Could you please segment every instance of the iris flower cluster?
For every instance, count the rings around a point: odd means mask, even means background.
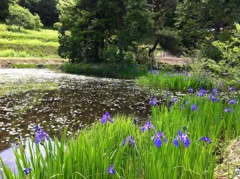
[[[219,92],[218,93],[218,89],[215,88],[211,91],[213,92],[209,95],[208,100],[211,100],[213,102],[219,102],[220,100],[221,99],[217,97]]]
[[[198,96],[202,96],[200,97],[205,96],[205,94],[206,94],[210,91],[208,90],[200,89],[197,93],[196,95]]]
[[[162,146],[163,142],[168,143],[168,139],[164,136],[163,132],[159,131],[156,134],[156,127],[149,121],[147,121],[143,127],[141,129],[142,133],[148,130],[153,129],[155,133],[151,138],[151,139],[156,147],[159,148]],[[173,140],[173,145],[177,147],[182,146],[186,148],[190,146],[191,142],[187,132],[187,128],[183,126],[183,132],[182,130],[178,130],[178,134],[177,135]],[[219,93],[217,89],[213,89],[211,93],[208,98],[210,100],[214,102],[219,100],[219,98],[217,98],[218,94]],[[135,145],[135,141],[133,140],[133,136],[129,136],[125,138],[125,139],[122,143],[123,148],[128,142],[133,148]],[[102,124],[103,124],[108,121],[109,121],[113,123],[113,121],[107,111],[102,117],[102,121],[101,119]],[[204,136],[199,139],[199,142],[204,142],[208,144],[212,144],[212,140],[208,137]],[[200,89],[197,93],[197,96],[204,96],[210,91],[208,90]],[[150,100],[149,104],[154,106],[157,105],[157,101],[156,97],[155,97]],[[108,173],[111,174],[115,174],[114,166],[110,165],[108,169]],[[177,100],[177,98],[173,98],[169,100],[169,105],[172,106]],[[191,110],[193,111],[198,110],[198,108],[196,104],[192,104],[191,106]],[[236,103],[237,103],[237,99],[231,99],[228,103],[232,105]],[[232,109],[228,107],[223,111],[227,112],[231,112],[233,110]],[[190,87],[188,91],[190,93],[194,93],[194,90]],[[235,91],[235,88],[231,86],[229,89],[231,91]],[[188,102],[187,100],[183,105],[182,108],[186,108],[185,107]],[[132,123],[136,124],[136,121]],[[188,75],[187,73],[184,75]]]

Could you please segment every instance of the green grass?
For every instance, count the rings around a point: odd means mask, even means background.
[[[101,77],[107,77],[114,78],[127,79],[138,78],[136,77],[142,76],[147,74],[147,71],[145,67],[140,66],[133,64],[123,64],[103,63],[98,63],[100,64],[92,63],[87,63],[89,64],[84,63],[74,64],[67,63],[65,64],[64,65],[64,72],[68,73],[79,74],[96,76]]]
[[[41,68],[56,69],[60,69],[60,66],[62,65],[56,64],[44,64],[41,66],[37,65],[39,64],[28,63],[30,64],[26,63],[28,64],[24,63],[24,64],[19,63],[17,64],[12,64],[12,68],[19,68],[17,69],[24,68]]]
[[[214,85],[214,84],[213,80],[209,77],[205,76],[201,76],[185,75],[181,73],[174,73],[162,71],[158,72],[159,71],[153,71],[151,72],[150,72],[145,76],[140,77],[137,81],[138,85],[145,87],[156,89],[175,91],[185,91],[185,92],[190,88],[194,88],[192,89],[197,90],[199,88],[209,89],[213,89]]]
[[[48,58],[51,57],[59,58],[58,53],[58,45],[59,47],[58,38],[58,32],[55,30],[51,30],[43,29],[39,31],[22,29],[20,32],[16,30],[18,28],[14,27],[9,27],[3,24],[0,24],[0,57],[44,57]],[[8,52],[11,51],[11,53]]]
[[[25,51],[21,51],[9,50],[0,50],[0,57],[31,57],[32,55]]]
[[[198,97],[194,95],[192,96],[185,96],[185,98],[178,101],[169,109],[166,107],[152,106],[152,115],[151,122],[156,128],[156,132],[152,129],[142,132],[142,123],[135,125],[132,122],[133,117],[129,116],[117,116],[113,117],[115,123],[106,122],[104,125],[97,121],[91,126],[84,128],[73,136],[67,139],[65,130],[61,141],[54,139],[53,143],[45,141],[41,144],[33,144],[29,143],[30,153],[20,152],[22,148],[16,150],[16,160],[18,167],[18,175],[14,176],[2,162],[4,174],[7,179],[16,178],[26,178],[23,168],[32,167],[31,173],[27,178],[41,179],[54,178],[69,178],[73,179],[84,178],[104,179],[121,178],[130,178],[128,179],[143,178],[149,179],[156,178],[177,178],[181,179],[204,178],[214,178],[214,170],[218,163],[218,149],[220,145],[240,135],[240,105],[209,101],[206,97]],[[187,129],[187,134],[190,140],[190,144],[187,148],[181,144],[177,147],[173,145],[173,140],[178,134],[178,130],[183,130],[184,125]],[[154,141],[151,137],[159,130],[164,133],[168,141],[166,144],[162,138],[162,146],[158,148],[154,145]],[[134,147],[128,141],[124,147],[122,143],[128,136],[132,136],[135,143]],[[212,141],[212,143],[199,142],[199,139],[204,136],[208,136]],[[112,175],[108,173],[108,169],[112,164],[116,173]],[[195,111],[191,110],[191,104],[196,104],[199,109]],[[224,112],[224,108],[231,106],[232,112]],[[44,147],[45,155],[39,149],[40,145]],[[187,100],[188,102],[184,109],[182,106]],[[30,159],[26,159],[26,155],[30,155]],[[237,97],[239,102],[240,96]]]

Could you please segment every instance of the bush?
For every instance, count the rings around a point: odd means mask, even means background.
[[[16,4],[10,4],[9,9],[9,15],[7,19],[6,18],[6,23],[10,25],[17,25],[18,27],[19,32],[20,30],[20,28],[23,27],[29,29],[38,29],[43,26],[43,25],[40,20],[39,16],[37,14],[35,15],[31,14],[31,12],[27,9],[20,6]]]
[[[62,26],[62,23],[58,22],[54,23],[53,27],[57,30],[60,30]]]
[[[236,23],[236,29],[230,39],[227,41],[221,42],[223,41],[215,41],[211,44],[219,51],[220,59],[221,60],[215,61],[214,59],[208,58],[201,58],[195,62],[192,66],[198,66],[198,69],[202,71],[202,73],[206,73],[205,72],[209,73],[216,78],[221,78],[221,79],[227,87],[228,86],[232,85],[238,87],[236,88],[240,88],[240,83],[239,85],[240,77],[240,46],[239,48],[240,42],[240,25]]]

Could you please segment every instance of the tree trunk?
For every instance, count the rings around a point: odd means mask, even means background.
[[[83,49],[82,56],[85,63],[88,63],[88,43],[90,42],[86,41],[84,42],[85,48]]]
[[[123,11],[124,5],[122,0],[119,0],[118,5],[119,9],[118,14],[118,40],[119,56],[120,60],[123,60],[124,56],[123,58],[123,49],[122,36],[123,20]]]
[[[157,46],[160,42],[160,36],[158,35],[156,35],[156,39],[153,47],[149,49],[149,51],[148,56],[151,57],[152,52],[154,52],[155,51]]]
[[[94,54],[93,53],[94,59],[95,62],[100,62],[99,53],[99,42],[94,42],[94,47],[93,51],[94,50],[93,52]]]

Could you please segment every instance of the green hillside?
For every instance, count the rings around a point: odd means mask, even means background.
[[[0,24],[0,57],[26,57],[47,58],[59,58],[57,51],[59,46],[58,39],[58,32],[55,30],[51,30],[43,29],[39,31],[31,30],[27,30],[22,28],[20,32],[14,27],[9,27],[3,24]]]

